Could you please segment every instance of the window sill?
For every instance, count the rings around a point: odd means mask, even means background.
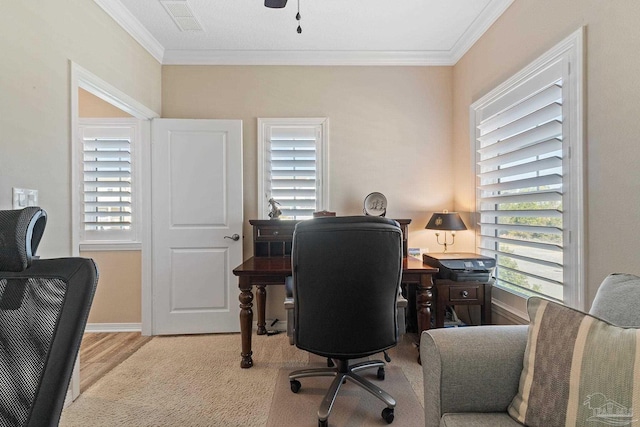
[[[85,242],[79,244],[79,250],[87,252],[90,251],[140,251],[142,248],[142,244],[139,242]]]
[[[494,286],[492,290],[492,303],[494,307],[498,307],[504,317],[509,318],[509,320],[516,324],[528,324],[529,320],[527,309],[527,298],[504,289]]]

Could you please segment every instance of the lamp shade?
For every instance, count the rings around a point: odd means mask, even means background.
[[[448,231],[467,230],[467,228],[462,220],[460,216],[457,212],[448,212],[438,212],[434,213],[425,228],[428,229],[441,230]]]

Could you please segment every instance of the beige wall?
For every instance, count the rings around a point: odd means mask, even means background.
[[[257,118],[282,117],[328,117],[330,121],[329,175],[330,209],[341,215],[361,214],[365,196],[374,190],[384,193],[388,200],[388,217],[411,218],[409,246],[435,249],[434,235],[424,229],[432,210],[452,209],[451,145],[452,67],[310,67],[258,66],[164,66],[162,76],[163,117],[237,119],[243,119],[244,207],[244,258],[251,256],[251,231],[247,221],[257,216]],[[269,294],[267,317],[284,319],[282,290],[275,288]]]
[[[22,1],[3,1],[0,16],[0,95],[0,209],[11,208],[11,186],[39,189],[39,204],[49,213],[47,228],[39,252],[44,257],[71,255],[71,221],[70,82],[70,60],[81,66],[153,110],[160,111],[161,93],[161,65],[93,2],[84,0],[42,1],[26,0]]]
[[[82,118],[129,118],[133,116],[112,105],[81,88],[78,89],[78,116]]]
[[[99,274],[99,282],[87,323],[141,323],[141,251],[104,251],[98,252],[84,251],[79,254],[83,257],[92,258],[96,263]]]
[[[43,257],[69,256],[74,252],[71,246],[71,161],[70,140],[71,107],[70,61],[74,62],[153,110],[161,111],[161,65],[139,45],[91,0],[67,0],[60,2],[27,1],[3,2],[0,17],[0,95],[0,209],[11,209],[11,186],[39,189],[39,203],[48,213],[48,224],[39,252]],[[140,323],[140,252],[101,252],[81,254],[95,258],[100,272],[100,279],[89,322]],[[120,117],[123,113],[81,90],[79,100],[85,116]]]
[[[361,213],[363,198],[371,191],[382,191],[389,200],[389,217],[413,218],[408,245],[438,250],[432,233],[423,229],[432,211],[447,208],[467,212],[475,210],[469,134],[469,105],[584,24],[586,29],[587,274],[589,303],[604,276],[614,270],[640,274],[636,245],[639,240],[638,215],[640,211],[640,158],[640,86],[636,77],[640,66],[640,28],[640,4],[635,0],[516,0],[508,10],[454,67],[292,67],[256,66],[168,66],[162,67],[92,1],[37,2],[29,0],[4,3],[0,21],[0,130],[0,209],[10,208],[12,186],[40,189],[40,204],[49,212],[49,224],[39,252],[45,257],[71,254],[70,149],[70,104],[69,59],[123,91],[165,117],[242,119],[244,123],[244,221],[257,217],[256,121],[258,117],[330,117],[330,209],[344,215]],[[139,322],[140,315],[139,288],[123,285],[121,273],[139,283],[139,259],[122,269],[121,253],[92,253],[101,268],[101,291],[115,297],[99,295],[90,322]],[[268,317],[282,317],[280,289],[269,300]],[[474,249],[473,232],[458,233],[456,250]],[[244,257],[251,256],[249,224],[245,225]],[[120,304],[120,297],[132,304]]]
[[[475,201],[474,178],[471,166],[471,145],[469,131],[469,105],[582,26],[586,26],[586,173],[587,224],[586,232],[587,307],[591,302],[599,284],[609,272],[623,272],[640,274],[640,265],[637,247],[640,237],[639,219],[640,215],[640,150],[640,84],[638,78],[640,67],[640,25],[640,3],[635,0],[516,0],[512,5],[456,65],[453,72],[453,145],[456,209],[473,211]]]

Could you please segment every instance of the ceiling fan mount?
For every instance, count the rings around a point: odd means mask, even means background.
[[[287,0],[265,0],[264,5],[269,8],[283,8],[287,5]]]

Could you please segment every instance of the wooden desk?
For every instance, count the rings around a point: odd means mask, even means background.
[[[291,257],[251,257],[232,271],[239,279],[240,322],[242,347],[241,356],[241,368],[249,368],[253,365],[251,341],[252,337],[253,308],[253,286],[257,286],[258,320],[258,333],[266,333],[265,322],[265,307],[266,293],[265,286],[272,285],[284,285],[284,278],[291,275]],[[417,285],[417,294],[416,299],[419,333],[430,328],[430,322],[433,304],[433,283],[432,274],[437,273],[438,269],[425,264],[419,259],[411,257],[403,258],[403,264],[402,283],[413,283]]]
[[[296,224],[301,220],[248,220],[253,229],[253,256],[260,257],[289,256],[291,252],[293,234]],[[403,256],[407,257],[408,247],[408,226],[411,222],[411,219],[394,219],[399,223],[402,234]]]

